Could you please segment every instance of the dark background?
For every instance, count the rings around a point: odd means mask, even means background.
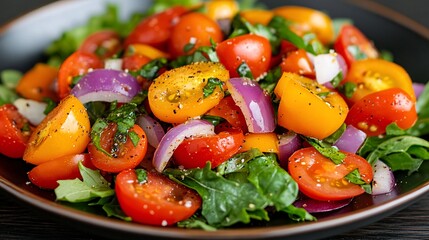
[[[0,190],[0,239],[101,239],[88,233],[76,229],[63,223],[59,222],[50,215],[33,209],[22,203]],[[429,199],[429,195],[404,210],[403,210],[372,225],[344,234],[329,239],[429,239]],[[425,0],[374,0],[402,13],[412,19],[429,28],[429,1]],[[40,6],[54,1],[51,0],[2,0],[0,3],[0,24],[3,24]],[[411,46],[409,51],[416,51]]]

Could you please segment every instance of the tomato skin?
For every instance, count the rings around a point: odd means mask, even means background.
[[[268,25],[268,24],[271,20],[273,18],[274,14],[272,11],[263,9],[248,9],[240,11],[240,16],[244,18],[245,20],[254,25],[257,24]]]
[[[46,98],[49,98],[55,101],[57,100],[57,93],[54,91],[53,86],[58,74],[58,69],[43,63],[37,63],[33,68],[26,72],[17,85],[16,90],[22,97],[38,101],[42,101]]]
[[[331,200],[339,200],[348,199],[359,195],[365,192],[361,187],[350,182],[343,177],[355,169],[358,169],[361,177],[366,183],[371,183],[373,176],[373,171],[371,165],[363,158],[357,155],[346,152],[342,152],[347,155],[342,164],[336,165],[329,159],[320,154],[314,147],[307,147],[299,150],[292,154],[288,162],[288,167],[290,175],[298,184],[300,191],[311,198],[324,201]]]
[[[232,131],[226,132],[220,132],[219,134],[211,136],[195,137],[185,139],[174,152],[174,160],[177,165],[182,166],[187,169],[194,168],[203,168],[209,160],[213,169],[237,153],[241,147],[244,139],[243,133],[239,130]]]
[[[131,44],[139,43],[140,44],[147,44],[162,50],[166,49],[167,42],[170,39],[172,27],[176,24],[180,16],[187,12],[187,9],[181,6],[177,6],[168,9],[164,11],[151,16],[142,20],[125,40],[125,47]]]
[[[105,59],[113,56],[121,50],[121,40],[119,35],[116,31],[110,30],[102,30],[95,32],[88,36],[80,46],[79,49],[80,51],[88,53],[95,54],[102,59]]]
[[[76,51],[67,58],[61,65],[58,74],[58,94],[60,99],[62,99],[69,95],[71,89],[70,85],[72,82],[73,77],[85,74],[90,69],[95,69],[104,67],[103,61],[94,54],[80,51]]]
[[[230,73],[230,77],[239,77],[237,70],[238,68],[243,62],[247,64],[255,79],[256,79],[269,70],[271,59],[271,46],[269,42],[266,38],[252,34],[246,34],[225,40],[217,45],[216,50],[219,60]]]
[[[93,169],[96,169],[91,162],[88,154],[75,154],[71,155],[68,155],[54,159],[54,160],[43,163],[33,168],[28,174],[29,180],[35,185],[41,188],[46,189],[55,189],[59,185],[57,181],[59,180],[74,179],[78,178],[82,179],[79,169],[78,164],[80,161],[86,167]]]
[[[151,61],[151,59],[143,55],[130,55],[132,56],[127,56],[123,57],[123,61],[122,68],[125,70],[135,71],[139,69],[149,62]]]
[[[363,131],[369,136],[376,136],[385,133],[386,126],[394,122],[402,129],[407,129],[413,126],[417,119],[417,115],[414,101],[412,99],[405,91],[399,88],[392,88],[369,94],[361,99],[352,106],[348,115],[345,121],[348,124],[350,124]]]
[[[121,209],[136,222],[151,225],[164,226],[171,225],[183,220],[187,219],[193,215],[196,210],[200,208],[202,200],[198,194],[192,190],[176,183],[162,175],[153,171],[147,171],[147,182],[141,184],[138,183],[136,174],[134,170],[124,170],[117,175],[116,179],[115,190]]]
[[[90,130],[90,124],[89,117],[84,106],[77,98],[72,95],[69,95],[61,101],[57,107],[53,109],[33,131],[28,141],[27,147],[24,152],[23,159],[28,162],[37,165],[65,155],[76,154],[84,152],[90,140],[89,134]]]
[[[279,153],[278,138],[276,134],[274,133],[247,133],[244,137],[244,142],[242,147],[239,152],[244,152],[252,149],[253,148],[258,148],[261,152],[274,153],[278,154]]]
[[[301,49],[288,53],[286,57],[285,57],[280,65],[281,68],[283,72],[291,72],[308,77],[313,79],[315,78],[315,74],[314,67],[307,54],[305,50]]]
[[[215,116],[221,117],[227,121],[232,127],[240,129],[244,133],[248,132],[248,129],[245,120],[244,116],[241,110],[235,103],[232,97],[233,96],[226,96],[220,101],[218,105],[211,109],[206,113],[206,115]]]
[[[378,51],[369,40],[359,29],[352,25],[344,25],[341,29],[339,34],[334,44],[334,48],[336,52],[343,56],[348,66],[349,67],[357,60],[349,50],[349,47],[355,46],[363,53],[364,53],[366,58],[374,59],[378,57]]]
[[[380,59],[366,59],[353,62],[343,83],[350,82],[354,83],[358,86],[350,99],[348,99],[352,104],[358,101],[365,96],[372,93],[390,88],[394,88],[397,87],[403,89],[410,96],[413,101],[416,99],[411,79],[405,69],[395,63]]]
[[[205,3],[206,13],[207,16],[214,20],[227,19],[232,19],[239,10],[239,6],[237,2],[233,0],[210,0]]]
[[[11,158],[21,158],[24,154],[30,132],[24,132],[21,130],[24,126],[29,124],[28,120],[23,117],[15,106],[11,104],[7,104],[0,106],[0,125],[1,123],[0,132],[0,153]]]
[[[178,23],[173,27],[170,39],[169,40],[169,49],[174,58],[183,55],[187,55],[193,53],[197,49],[202,46],[211,46],[210,38],[216,43],[223,41],[223,35],[222,31],[216,22],[207,16],[201,13],[193,12],[194,13],[189,13],[181,17]],[[193,43],[194,47],[188,52],[184,52],[184,48],[188,43]]]
[[[96,148],[92,141],[88,146],[88,151],[92,162],[94,166],[103,171],[116,173],[127,169],[135,168],[143,159],[147,151],[147,140],[146,135],[142,128],[138,125],[134,125],[129,131],[135,132],[139,137],[139,141],[135,147],[129,137],[127,137],[127,141],[118,148],[120,149],[116,152],[118,157],[112,157],[107,155]],[[113,146],[113,138],[117,130],[117,125],[112,123],[108,125],[108,126],[101,134],[100,146],[105,150],[110,153]]]

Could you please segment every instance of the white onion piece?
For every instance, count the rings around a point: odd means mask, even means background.
[[[339,139],[333,144],[335,146],[340,150],[352,153],[356,153],[365,140],[367,135],[362,131],[358,129],[351,125],[347,125],[346,129]]]
[[[148,141],[149,144],[154,147],[157,148],[162,138],[165,134],[164,130],[158,121],[147,115],[143,115],[137,118],[137,124],[145,131]]]
[[[141,87],[135,78],[126,72],[109,69],[96,69],[86,74],[71,90],[71,94],[75,96],[83,103],[98,101],[111,102],[115,101],[120,102],[129,102],[141,89]]]
[[[332,80],[338,75],[341,70],[340,65],[337,58],[337,54],[335,52],[331,52],[331,53],[324,54],[320,54],[314,57],[314,62],[313,62],[316,75],[316,79],[318,83],[323,84],[324,84],[331,81]]]
[[[275,123],[274,111],[273,107],[271,103],[271,99],[257,83],[250,79],[244,78],[231,78],[227,83],[227,87],[233,99],[236,104],[241,110],[245,118],[246,124],[248,127],[248,131],[254,133],[260,133],[273,132],[276,126]]]
[[[379,160],[377,160],[373,167],[373,173],[374,171],[372,186],[372,195],[377,195],[384,194],[388,193],[392,191],[395,185],[395,179],[394,175],[389,166],[388,166],[383,162]]]
[[[279,160],[280,166],[281,166],[286,169],[287,169],[288,161],[289,157],[296,151],[301,147],[301,140],[297,134],[293,132],[289,132],[287,133],[279,136],[279,140],[278,144],[279,150]]]
[[[214,129],[214,125],[204,120],[197,120],[193,119],[181,124],[176,126],[172,128],[164,135],[155,151],[152,162],[154,167],[158,172],[162,172],[167,165],[176,148],[182,143],[184,139],[189,137],[196,136],[215,135]]]
[[[47,105],[46,103],[40,102],[34,100],[19,98],[15,100],[13,104],[17,107],[19,113],[23,116],[33,125],[37,126],[46,116],[44,113],[45,109],[46,109]]]
[[[421,83],[420,83],[413,82],[412,84],[413,88],[416,98],[417,100],[423,91],[425,87],[425,84]]]
[[[121,70],[122,70],[122,68],[123,60],[119,58],[114,58],[110,59],[106,59],[104,64],[104,68],[106,69]]]

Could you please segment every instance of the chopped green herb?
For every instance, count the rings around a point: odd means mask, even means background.
[[[332,146],[324,141],[309,137],[301,136],[311,145],[320,153],[324,156],[330,159],[336,164],[341,164],[345,158],[347,156],[346,155],[338,150],[338,148]]]
[[[237,73],[238,73],[240,77],[244,77],[252,79],[254,79],[253,76],[253,75],[248,65],[244,62],[242,63],[241,63],[237,69]]]
[[[347,174],[345,177],[349,182],[357,185],[361,185],[362,188],[369,194],[371,194],[371,186],[363,180],[358,169],[354,169],[354,170]]]
[[[349,82],[347,82],[342,85],[339,85],[337,88],[340,92],[344,94],[347,98],[351,98],[356,90],[357,89],[357,85],[355,83]]]
[[[54,109],[57,105],[57,103],[53,100],[49,98],[44,98],[43,101],[48,104],[47,105],[43,113],[46,115]]]
[[[2,82],[4,86],[10,89],[15,89],[23,75],[22,72],[15,70],[3,70],[2,72],[1,70],[1,75],[0,75]]]
[[[138,183],[142,184],[147,182],[147,171],[141,168],[137,168],[139,169],[135,169],[135,171],[137,178]]]
[[[217,78],[212,78],[212,77],[207,79],[207,83],[204,87],[203,90],[203,94],[204,98],[206,98],[212,94],[217,86],[219,86],[220,89],[223,90],[223,82]]]

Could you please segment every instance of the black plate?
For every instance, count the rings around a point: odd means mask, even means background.
[[[150,236],[154,237],[208,239],[231,239],[278,238],[285,237],[289,239],[320,238],[334,235],[372,223],[398,211],[413,203],[429,191],[429,163],[425,163],[418,173],[409,176],[397,175],[398,185],[392,194],[375,197],[364,195],[357,198],[347,208],[319,216],[319,221],[306,223],[290,223],[281,218],[275,218],[265,226],[223,230],[215,232],[169,228],[154,227],[124,222],[76,210],[54,202],[52,192],[43,191],[29,184],[26,173],[31,167],[22,161],[9,159],[0,156],[0,187],[24,202],[51,213],[73,223],[78,228],[90,227],[91,231],[104,236],[117,238],[132,237],[140,238]],[[387,49],[393,53],[396,62],[405,67],[415,82],[425,82],[429,74],[424,64],[429,51],[428,31],[389,11],[368,1],[336,1],[328,0],[310,1],[299,0],[295,1],[264,1],[268,6],[291,5],[303,5],[326,11],[331,17],[351,18],[354,22],[376,45],[380,49]],[[92,14],[104,11],[106,0],[93,0],[91,1],[66,1],[53,4],[33,12],[3,27],[0,36],[0,69],[11,68],[25,70],[32,66],[40,57],[43,49],[66,29],[82,23]],[[146,7],[147,1],[130,0],[112,1],[121,6],[123,16]],[[405,46],[412,46],[419,51],[411,51]]]

